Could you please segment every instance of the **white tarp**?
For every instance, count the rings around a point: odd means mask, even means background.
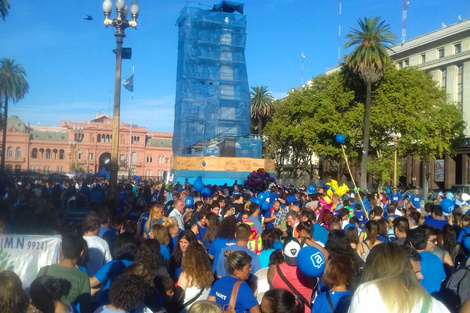
[[[61,240],[60,236],[17,235],[16,235],[0,235],[0,270],[10,270],[16,273],[20,278],[23,283],[23,288],[28,288],[36,276],[40,268],[47,265],[58,263]]]

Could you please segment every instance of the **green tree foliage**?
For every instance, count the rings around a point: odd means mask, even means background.
[[[354,49],[350,54],[346,56],[346,65],[361,76],[366,85],[366,97],[363,132],[363,144],[360,186],[365,190],[367,181],[367,166],[370,134],[369,134],[372,85],[378,82],[382,76],[387,66],[391,63],[390,58],[386,50],[386,45],[393,44],[396,38],[390,30],[388,25],[378,17],[373,19],[364,17],[364,21],[359,20],[358,23],[361,29],[354,29],[345,37],[350,40],[345,44],[345,49],[355,45]]]
[[[416,152],[422,159],[455,152],[455,143],[463,137],[464,125],[462,113],[455,104],[448,102],[445,92],[435,84],[430,74],[415,68],[398,69],[391,67],[385,73],[373,96],[374,105],[371,109],[370,116],[371,153],[368,171],[375,181],[381,184],[390,182],[393,176],[394,156],[394,145],[393,136],[401,134],[397,146],[399,158]],[[335,137],[339,132],[346,136],[347,155],[352,166],[359,164],[362,147],[362,137],[364,104],[356,99],[363,99],[356,89],[348,87],[348,76],[337,73],[326,76],[322,75],[314,78],[311,86],[293,91],[283,101],[275,101],[273,119],[266,125],[265,134],[268,138],[267,147],[269,156],[276,160],[276,172],[280,174],[284,163],[291,164],[291,177],[295,177],[301,173],[313,174],[313,166],[310,161],[313,153],[332,161],[339,176],[347,173],[341,169],[342,154],[339,146],[335,141]]]
[[[2,147],[4,147],[2,150],[1,166],[0,168],[2,172],[5,166],[6,136],[8,113],[8,102],[12,100],[14,104],[22,99],[27,93],[29,89],[29,86],[26,80],[26,72],[20,64],[15,64],[15,60],[4,58],[0,60],[0,99],[2,99],[4,109],[3,120],[3,126]]]
[[[313,78],[311,86],[293,91],[284,100],[275,102],[272,121],[268,123],[265,129],[265,133],[268,139],[267,145],[267,154],[276,160],[276,171],[279,176],[284,163],[291,164],[290,171],[290,176],[294,178],[306,172],[312,179],[316,168],[311,157],[315,153],[322,156],[339,160],[341,156],[340,146],[335,143],[335,135],[340,132],[345,134],[354,148],[358,141],[357,128],[362,125],[360,116],[362,112],[351,104],[354,97],[354,93],[345,89],[340,75],[336,73],[328,76],[323,75]],[[356,155],[353,148],[349,154]]]
[[[10,5],[8,1],[9,0],[0,0],[0,16],[4,22],[5,20],[5,18],[8,14],[8,10],[10,9]]]
[[[251,98],[251,123],[253,129],[257,130],[259,135],[262,136],[264,127],[272,114],[272,106],[274,99],[272,95],[268,90],[268,86],[256,86],[251,88],[250,94]]]

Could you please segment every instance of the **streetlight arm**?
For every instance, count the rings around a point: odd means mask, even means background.
[[[104,20],[104,24],[107,26],[105,27],[110,26],[114,23],[113,22],[111,19],[107,18]]]

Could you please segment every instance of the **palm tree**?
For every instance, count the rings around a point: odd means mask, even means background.
[[[8,103],[10,99],[14,103],[16,103],[23,98],[28,91],[29,87],[25,77],[26,77],[26,73],[23,67],[19,64],[15,64],[14,60],[4,58],[0,60],[0,99],[3,103],[4,106],[3,123],[2,150],[0,171],[3,172],[5,165],[6,137],[8,113]]]
[[[267,118],[271,116],[272,112],[272,104],[274,100],[272,94],[268,90],[268,86],[259,86],[251,87],[250,95],[251,97],[251,117],[253,121],[257,123],[256,128],[258,130],[258,134],[262,137],[262,130],[264,125],[266,124]]]
[[[8,0],[0,0],[0,16],[5,22],[5,18],[8,14],[8,10],[10,7]]]
[[[347,66],[360,75],[366,86],[366,97],[364,123],[362,160],[360,185],[363,190],[367,190],[367,166],[370,134],[369,129],[372,85],[378,82],[382,77],[387,66],[392,63],[387,51],[387,46],[393,44],[396,38],[390,30],[390,26],[383,21],[378,17],[373,18],[366,18],[362,21],[358,20],[360,29],[354,29],[345,37],[350,40],[345,44],[345,49],[354,45],[354,49],[346,58],[345,62]]]

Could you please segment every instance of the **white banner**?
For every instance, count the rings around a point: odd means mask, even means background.
[[[0,235],[0,270],[10,270],[16,273],[20,278],[23,283],[23,288],[28,288],[35,278],[41,267],[48,265],[54,264],[59,262],[59,255],[61,240],[61,236],[47,236],[25,235]]]

